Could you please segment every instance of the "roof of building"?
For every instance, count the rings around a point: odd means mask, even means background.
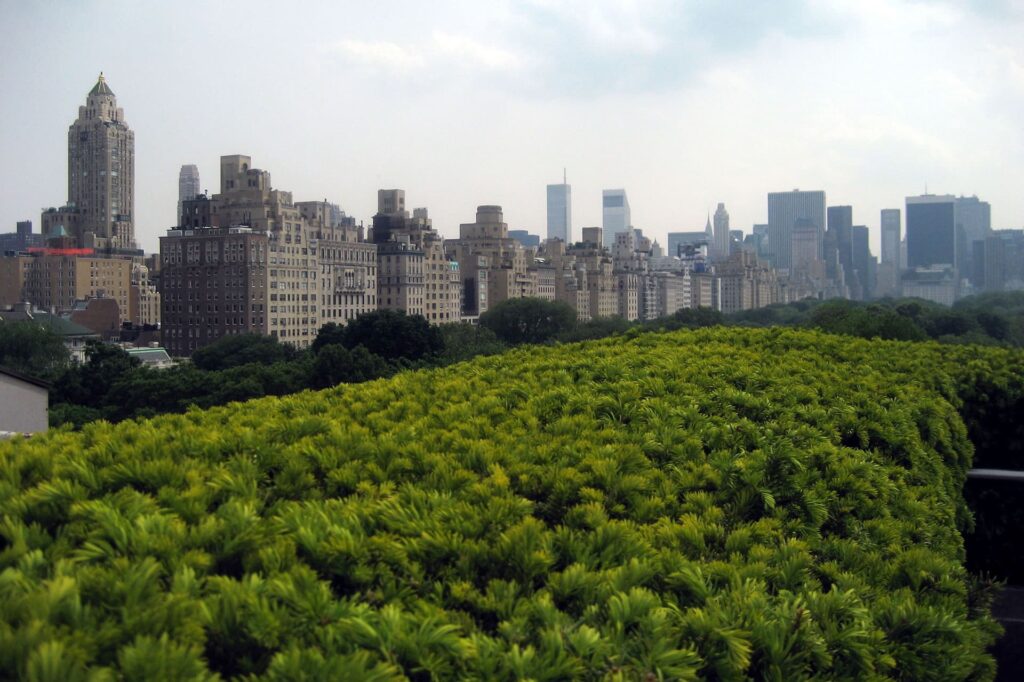
[[[89,95],[107,95],[114,96],[113,92],[106,83],[103,73],[101,72],[96,84],[89,93]]]
[[[63,318],[46,312],[36,311],[27,312],[23,310],[15,310],[13,311],[0,311],[0,322],[34,322],[45,327],[50,331],[62,337],[100,337],[97,333],[92,330]]]
[[[36,378],[0,365],[0,374],[2,374],[45,389],[50,389],[50,384],[46,382]]]
[[[164,348],[129,348],[124,351],[131,357],[137,358],[146,364],[156,364],[171,362],[170,356]]]

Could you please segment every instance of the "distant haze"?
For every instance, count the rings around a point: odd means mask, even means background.
[[[404,188],[410,206],[427,206],[440,232],[455,237],[460,222],[472,222],[477,204],[501,204],[510,227],[545,235],[545,185],[561,181],[564,166],[572,189],[573,232],[601,222],[601,189],[625,187],[635,225],[665,245],[667,231],[701,230],[718,202],[725,202],[733,229],[766,222],[768,191],[825,189],[829,205],[853,204],[853,222],[871,227],[873,253],[878,254],[880,208],[902,208],[905,196],[924,192],[975,194],[992,204],[993,228],[1024,227],[1024,1],[779,0],[761,3],[720,0],[465,2],[140,2],[125,0],[44,4],[0,0],[3,27],[0,113],[0,232],[14,231],[16,220],[31,219],[38,232],[40,209],[67,200],[67,129],[102,70],[136,137],[136,238],[148,252],[175,219],[179,166],[197,163],[203,187],[217,192],[219,156],[245,153],[297,200],[329,199],[366,222],[375,210],[377,188]]]

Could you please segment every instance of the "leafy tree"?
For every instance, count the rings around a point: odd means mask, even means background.
[[[70,364],[69,354],[60,337],[38,323],[20,322],[0,322],[0,365],[44,380],[51,381],[59,377]]]
[[[404,311],[388,310],[379,310],[358,316],[355,320],[351,320],[344,328],[344,344],[350,351],[361,345],[371,353],[389,360],[405,359],[415,361],[436,356],[444,350],[444,344],[441,332],[421,315],[407,315]],[[335,332],[330,332],[331,336],[336,336]]]
[[[925,315],[922,321],[922,325],[931,338],[939,338],[945,336],[963,336],[979,329],[976,318],[968,313],[946,309],[940,309]]]
[[[124,376],[140,366],[140,360],[132,357],[122,349],[113,345],[95,341],[88,341],[85,350],[86,362],[79,366],[73,367],[63,374],[51,390],[51,404],[65,402],[99,408],[105,404],[113,386]]]
[[[467,323],[442,324],[439,328],[444,344],[444,350],[441,357],[443,361],[447,363],[463,361],[482,355],[491,355],[502,352],[506,347],[489,328]]]
[[[577,315],[575,309],[563,302],[529,297],[509,299],[498,304],[482,314],[479,322],[481,326],[492,331],[500,340],[513,345],[528,343],[543,343],[569,331],[575,326]]]
[[[99,409],[71,403],[61,403],[50,406],[48,413],[49,427],[57,427],[68,424],[77,430],[90,422],[105,418],[104,412]]]
[[[228,335],[194,352],[191,358],[193,364],[200,369],[215,371],[255,363],[267,365],[288,360],[294,357],[297,351],[291,346],[280,342],[275,337],[259,334],[244,334],[240,335]]]
[[[822,304],[813,309],[809,317],[808,325],[831,333],[868,338],[878,338],[890,340],[925,340],[928,336],[915,322],[913,317],[903,315],[884,305],[863,306],[855,302],[840,300],[833,300]]]
[[[653,320],[644,325],[647,329],[667,331],[672,331],[680,329],[692,329],[722,325],[726,322],[725,316],[719,311],[704,307],[694,309],[690,308],[680,309],[671,315]]]
[[[998,341],[1004,341],[1009,340],[1011,333],[1011,326],[1009,320],[1005,317],[997,313],[984,311],[980,311],[976,313],[976,321],[983,331],[990,337]]]
[[[634,325],[620,316],[610,316],[608,317],[597,317],[587,321],[577,323],[575,327],[559,335],[559,340],[565,342],[572,342],[604,338],[625,333]]]
[[[344,344],[345,340],[345,326],[332,322],[323,324],[311,346],[312,353],[318,353],[324,346],[334,344]]]
[[[341,383],[358,383],[390,375],[390,365],[380,357],[371,353],[362,345],[350,350],[340,345],[334,344],[323,347],[317,355],[312,368],[312,385],[316,388],[325,388]]]

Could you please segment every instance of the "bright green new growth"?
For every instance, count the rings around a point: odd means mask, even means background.
[[[955,406],[957,382],[970,375],[1004,380],[1023,365],[1018,352],[856,340],[798,331],[717,329],[520,350],[439,370],[409,373],[375,382],[114,426],[103,423],[0,446],[0,678],[41,680],[186,679],[695,679],[990,679],[994,665],[985,650],[999,630],[968,585],[959,530],[970,522],[960,492],[973,450]]]

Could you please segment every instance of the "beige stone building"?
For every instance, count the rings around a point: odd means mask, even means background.
[[[334,205],[324,202],[296,202],[301,214],[311,228],[310,237],[315,242],[319,263],[319,298],[321,323],[345,324],[360,315],[376,310],[378,298],[377,281],[378,262],[376,245],[364,241],[362,228],[354,226],[354,221],[346,221]]]
[[[483,205],[478,207],[475,222],[460,225],[460,237],[456,240],[446,240],[445,245],[454,260],[460,264],[460,273],[464,299],[472,303],[464,308],[465,315],[478,315],[486,310],[480,308],[479,302],[486,299],[486,306],[492,306],[511,298],[533,297],[537,295],[537,275],[529,273],[526,250],[519,241],[508,236],[508,227],[504,221],[501,206]],[[486,276],[480,277],[480,271],[486,271]],[[467,269],[462,265],[467,263],[471,264]]]
[[[129,293],[129,300],[128,319],[133,325],[140,326],[149,325],[154,326],[159,325],[161,308],[160,295],[154,283],[150,280],[149,269],[146,265],[133,262],[131,270],[131,287]]]
[[[554,267],[549,263],[531,258],[532,262],[528,268],[528,273],[535,282],[534,296],[541,299],[549,301],[553,301],[557,300],[557,279],[558,275]]]
[[[717,308],[724,313],[730,313],[764,307],[773,303],[781,302],[776,271],[769,266],[767,262],[757,258],[755,254],[748,251],[741,251],[732,255],[725,261],[715,266]]]
[[[259,330],[302,349],[313,342],[321,326],[320,246],[317,232],[306,220],[288,192],[272,188],[270,172],[253,168],[249,156],[231,155],[221,157],[220,193],[183,202],[183,220],[193,229],[171,230],[161,241],[161,293],[174,295],[175,301],[164,300],[164,312],[188,310],[190,295],[195,296],[197,286],[217,297],[205,303],[204,313],[216,322],[207,333],[200,334],[182,319],[163,320],[165,344],[172,355],[185,355],[223,335]],[[196,267],[187,273],[177,269],[172,277],[167,267]],[[192,291],[181,286],[190,280]],[[210,232],[207,227],[222,228]]]
[[[396,235],[393,239],[377,245],[378,253],[378,279],[377,290],[378,308],[382,310],[398,310],[410,315],[424,315],[424,272],[425,254],[419,247],[412,243],[407,235]]]
[[[658,272],[651,275],[657,289],[657,299],[658,305],[657,316],[663,317],[671,315],[680,310],[690,306],[689,280],[685,276],[672,272]]]
[[[8,307],[16,304],[25,301],[25,284],[29,275],[29,270],[34,259],[30,255],[0,256],[0,307]]]
[[[460,321],[462,317],[462,281],[458,262],[449,257],[444,240],[434,229],[427,208],[415,208],[411,217],[405,209],[405,191],[392,189],[378,191],[378,211],[373,220],[373,240],[378,250],[378,304],[381,309],[401,310],[409,314],[423,315],[431,324],[446,324]]]
[[[588,274],[585,266],[577,261],[576,256],[568,251],[565,243],[559,239],[548,239],[542,245],[537,259],[546,262],[554,276],[554,299],[568,304],[576,311],[578,320],[586,321],[591,319],[588,286]]]
[[[639,319],[639,274],[630,272],[615,272],[616,300],[616,314],[629,321],[635,321]]]
[[[21,302],[28,302],[42,310],[51,310],[59,314],[69,313],[79,301],[96,298],[110,298],[117,302],[120,313],[119,323],[146,324],[157,325],[160,321],[159,293],[149,281],[147,268],[130,257],[104,257],[83,249],[44,248],[31,254],[4,257],[0,258],[0,305],[11,305]]]
[[[112,298],[118,303],[123,321],[129,321],[132,261],[125,259],[117,259],[61,253],[62,249],[53,249],[29,257],[21,300],[29,302],[41,309],[55,311],[59,313],[70,311],[78,300],[89,298]]]
[[[76,238],[79,246],[101,249],[134,249],[134,134],[125,123],[123,109],[119,108],[114,94],[101,73],[96,84],[88,94],[85,105],[80,107],[78,118],[71,125],[68,132],[68,205],[59,212],[44,212],[42,219],[44,235],[49,233],[57,219]]]
[[[714,308],[716,303],[716,299],[714,295],[714,277],[711,272],[700,272],[691,270],[687,272],[687,279],[689,280],[690,302],[689,308]]]

